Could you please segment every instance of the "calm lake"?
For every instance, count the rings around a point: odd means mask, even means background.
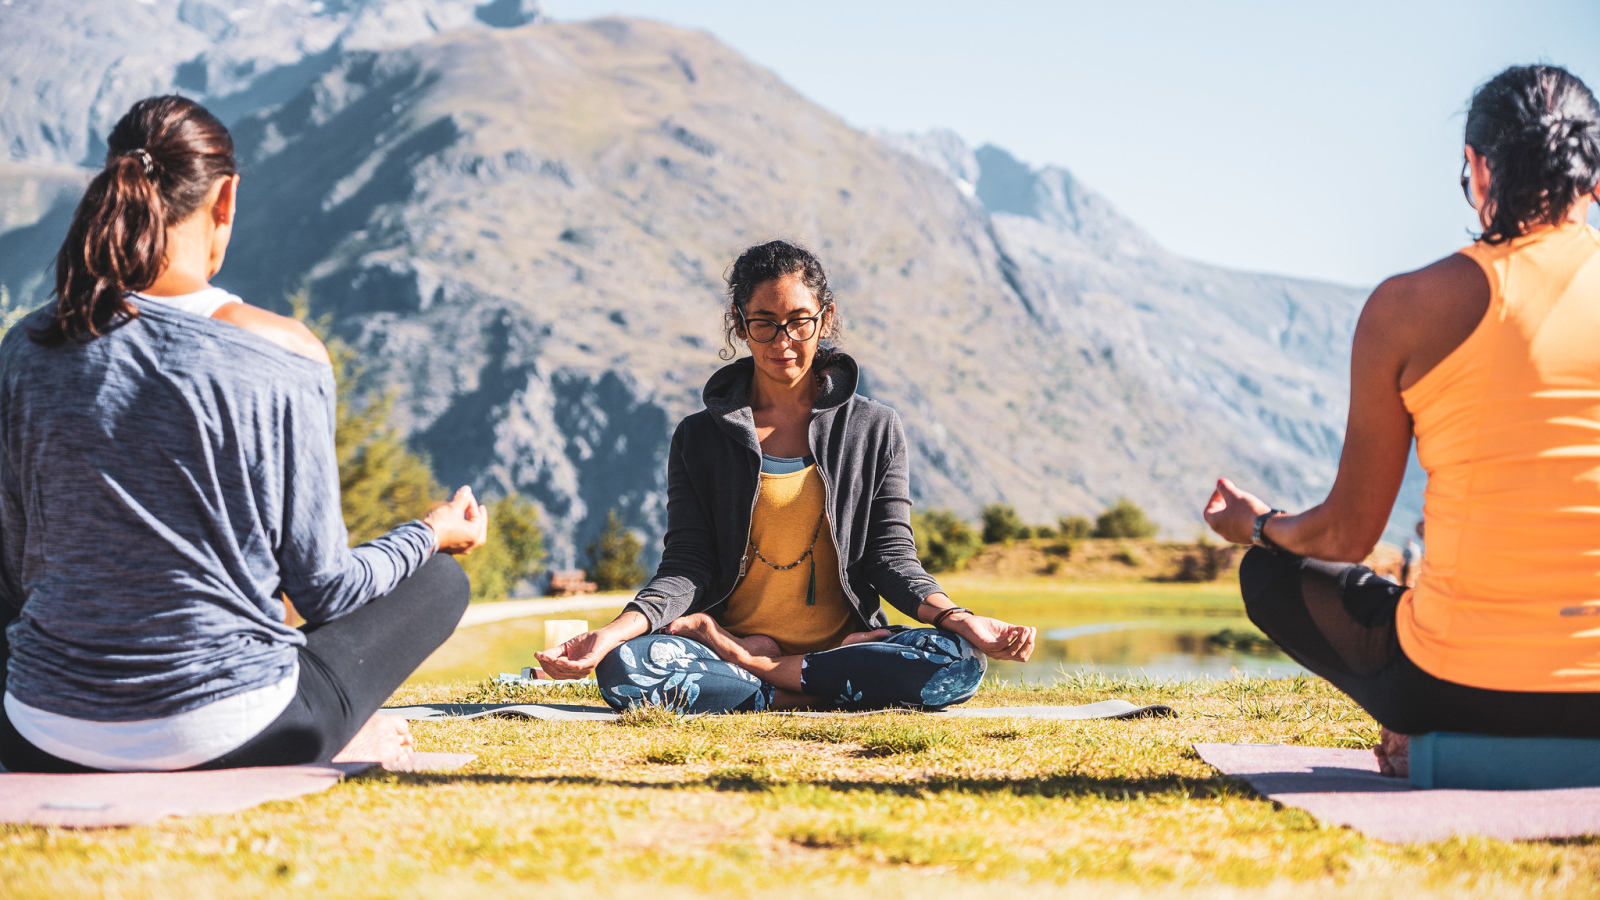
[[[1034,656],[1028,663],[992,663],[991,677],[1030,682],[1051,681],[1067,674],[1088,670],[1161,679],[1200,677],[1225,678],[1237,676],[1288,677],[1305,671],[1264,639],[1244,615],[1236,585],[1179,585],[1161,584],[1030,586],[1008,589],[956,583],[949,586],[957,602],[979,612],[1040,629]]]

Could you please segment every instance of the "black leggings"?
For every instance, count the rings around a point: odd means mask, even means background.
[[[299,649],[299,675],[296,696],[282,714],[255,737],[233,751],[193,768],[216,769],[325,763],[335,756],[417,667],[452,634],[466,608],[470,594],[468,578],[452,557],[436,555],[388,593],[333,621],[302,627],[307,643]],[[13,772],[88,772],[97,770],[59,759],[36,748],[18,733],[0,708],[0,765]]]
[[[1323,562],[1287,554],[1276,554],[1257,548],[1245,555],[1239,574],[1248,617],[1298,663],[1337,686],[1389,730],[1408,735],[1445,731],[1517,736],[1600,737],[1600,693],[1503,691],[1475,688],[1437,678],[1418,668],[1401,650],[1395,627],[1395,610],[1406,589],[1359,565]]]

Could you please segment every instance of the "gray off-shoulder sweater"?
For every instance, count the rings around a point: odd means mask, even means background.
[[[424,563],[434,548],[432,530],[416,520],[352,550],[343,522],[334,438],[336,388],[331,369],[226,323],[145,304],[142,314],[94,341],[51,348],[35,344],[24,332],[45,323],[48,305],[11,329],[0,344],[0,605],[9,651],[4,689],[28,706],[81,719],[112,722],[165,717],[283,679],[293,668],[305,636],[284,624],[283,593],[312,624],[336,618],[387,592]]]

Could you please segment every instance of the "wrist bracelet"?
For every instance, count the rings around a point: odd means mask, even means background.
[[[960,606],[954,606],[941,610],[929,624],[935,628],[941,628],[943,620],[955,613],[960,612],[971,614],[971,610]]]

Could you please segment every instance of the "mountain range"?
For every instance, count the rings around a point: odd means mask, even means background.
[[[1213,478],[1226,473],[1285,507],[1317,501],[1331,482],[1345,424],[1349,341],[1364,292],[1344,286],[1228,270],[1174,256],[1063,167],[1028,165],[997,146],[971,147],[950,131],[907,135],[858,131],[708,34],[635,19],[548,22],[530,0],[445,0],[15,1],[0,8],[8,45],[0,82],[0,280],[15,304],[45,301],[48,265],[110,125],[136,98],[178,90],[211,106],[234,131],[243,172],[239,226],[218,284],[271,309],[300,289],[360,353],[370,387],[397,392],[397,423],[445,481],[525,494],[539,503],[551,532],[552,562],[567,565],[613,507],[655,547],[664,528],[665,452],[675,422],[700,407],[700,386],[722,362],[723,272],[745,246],[780,236],[811,246],[826,262],[845,323],[841,346],[861,362],[863,392],[898,409],[911,443],[915,500],[973,517],[985,502],[1008,502],[1035,523],[1131,497],[1172,535],[1192,537]]]

